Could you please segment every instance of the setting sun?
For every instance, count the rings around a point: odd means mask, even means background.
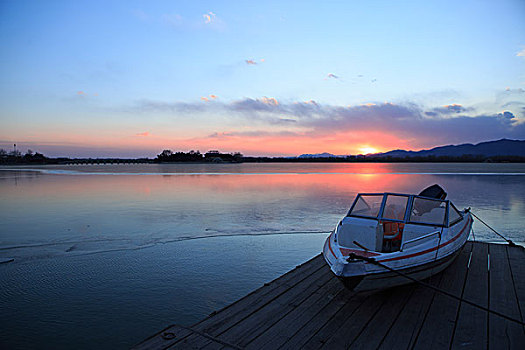
[[[363,154],[372,154],[380,152],[375,148],[367,146],[365,147],[363,147],[359,148],[359,151]]]

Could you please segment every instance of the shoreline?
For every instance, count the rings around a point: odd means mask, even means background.
[[[186,164],[191,165],[209,165],[213,166],[224,165],[255,164],[440,164],[444,165],[449,164],[476,164],[480,165],[493,164],[525,164],[525,160],[521,161],[502,161],[498,162],[476,161],[451,160],[441,161],[436,160],[420,161],[402,160],[398,161],[374,160],[350,161],[324,160],[295,160],[291,159],[283,160],[255,161],[231,162],[210,162],[204,161],[188,162],[184,161],[176,162],[161,162],[149,161],[141,162],[135,159],[123,160],[118,161],[102,160],[99,161],[94,159],[89,161],[80,160],[78,161],[50,163],[18,163],[0,164],[0,167],[54,166],[88,166],[111,165],[182,165]]]

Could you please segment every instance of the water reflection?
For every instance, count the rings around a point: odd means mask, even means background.
[[[523,165],[399,164],[260,164],[210,167],[205,165],[140,167],[130,166],[96,166],[91,169],[97,173],[111,171],[115,175],[54,175],[38,172],[0,171],[0,257],[15,257],[14,263],[0,265],[0,307],[10,323],[0,328],[0,338],[12,347],[32,348],[44,344],[51,348],[110,347],[127,348],[170,323],[191,324],[210,312],[231,302],[320,252],[326,234],[301,232],[328,232],[347,211],[358,192],[400,192],[417,193],[426,186],[436,183],[442,185],[458,208],[468,207],[515,242],[525,241],[521,221],[525,216],[525,207],[522,196],[525,191],[525,175],[454,175],[420,174],[425,172],[450,173],[495,172],[518,173]],[[476,239],[497,240],[488,230],[475,222]],[[159,170],[167,175],[119,175],[115,169],[127,173]],[[194,174],[199,171],[219,173],[224,175]],[[82,171],[89,171],[90,167],[77,167]]]
[[[26,170],[39,171],[51,174],[120,174],[124,173],[135,174],[239,174],[283,173],[300,174],[317,173],[321,174],[332,173],[363,174],[411,174],[428,173],[432,174],[443,173],[525,173],[525,164],[519,163],[251,163],[229,164],[198,164],[181,163],[177,164],[148,164],[112,165],[108,164],[100,165],[50,165],[40,166],[36,165],[11,167],[0,167],[0,171]]]
[[[525,213],[520,193],[525,193],[525,176],[400,174],[311,174],[205,175],[157,175],[143,176],[111,175],[81,176],[47,175],[31,172],[11,172],[0,183],[2,198],[1,247],[64,244],[53,251],[0,250],[0,256],[7,254],[20,258],[29,254],[32,258],[66,252],[76,254],[117,249],[135,248],[182,238],[222,234],[244,234],[269,232],[328,231],[346,213],[357,192],[385,192],[417,193],[426,186],[437,183],[443,186],[458,207],[471,207],[505,232],[514,240],[521,241],[519,223]],[[366,164],[365,171],[382,171],[391,170],[392,164]],[[478,236],[486,240],[491,239],[482,227],[475,227],[481,231]],[[281,171],[291,170],[281,165]]]

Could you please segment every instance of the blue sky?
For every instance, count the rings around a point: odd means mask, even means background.
[[[1,1],[0,6],[1,73],[0,88],[0,147],[7,148],[14,143],[52,155],[95,156],[152,156],[165,148],[186,150],[218,148],[248,154],[291,155],[306,152],[358,153],[360,149],[424,148],[449,143],[476,142],[502,137],[525,138],[525,1],[342,1],[338,2],[278,1],[261,2],[173,1]],[[436,125],[442,134],[434,137],[427,129]]]

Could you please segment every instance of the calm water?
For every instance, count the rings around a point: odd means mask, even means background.
[[[416,193],[426,186],[437,183],[443,186],[458,208],[468,207],[511,239],[520,242],[525,241],[522,221],[525,216],[525,164],[235,164],[215,165],[176,164],[170,165],[115,165],[0,168],[0,259],[15,258],[14,262],[0,265],[0,308],[2,315],[0,330],[0,346],[7,348],[40,347],[55,348],[127,348],[172,323],[190,325],[211,312],[228,304],[319,253],[327,233],[347,211],[357,192],[403,192]],[[476,221],[474,230],[477,240],[498,241],[496,237]]]

